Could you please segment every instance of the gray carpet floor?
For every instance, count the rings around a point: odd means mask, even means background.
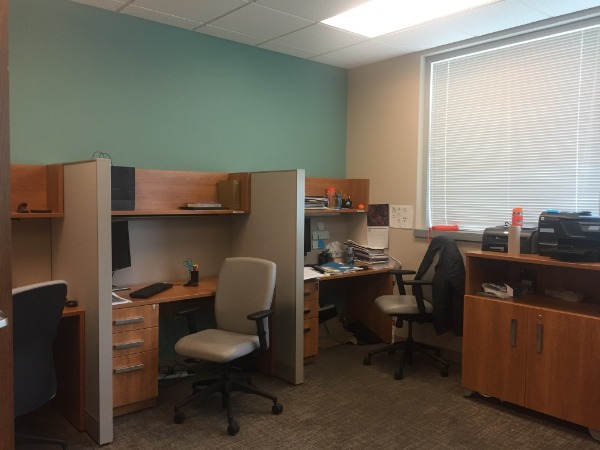
[[[361,363],[370,346],[341,345],[320,350],[316,363],[305,366],[305,383],[296,387],[277,378],[254,374],[255,385],[277,395],[284,408],[282,415],[272,415],[270,400],[241,393],[233,394],[234,415],[241,426],[237,436],[226,435],[227,420],[218,395],[214,395],[211,402],[204,405],[189,405],[185,410],[187,418],[183,425],[173,424],[173,404],[191,392],[190,383],[202,375],[202,367],[196,376],[170,382],[160,387],[157,407],[114,418],[114,442],[100,448],[112,449],[402,449],[600,449],[600,443],[592,439],[586,429],[514,406],[476,395],[465,397],[460,384],[460,365],[452,364],[449,378],[440,378],[439,371],[417,356],[414,365],[406,367],[404,380],[394,380],[393,375],[398,357],[381,354],[374,357],[370,367]],[[77,433],[51,406],[30,417],[28,427],[33,431],[67,438],[70,449],[99,449],[85,433]],[[22,446],[21,449],[52,447]]]

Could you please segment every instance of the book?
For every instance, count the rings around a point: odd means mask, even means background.
[[[240,180],[229,179],[227,180],[223,180],[218,182],[218,195],[219,201],[226,209],[237,210],[241,210],[240,189]]]

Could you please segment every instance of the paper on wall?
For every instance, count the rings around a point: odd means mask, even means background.
[[[384,248],[384,249],[389,247],[389,227],[385,226],[367,226],[367,238],[368,246],[372,248]]]
[[[412,205],[390,205],[390,227],[394,228],[413,229],[414,208]]]

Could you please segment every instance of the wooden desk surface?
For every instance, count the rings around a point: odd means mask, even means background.
[[[330,280],[354,277],[358,277],[374,275],[383,274],[387,273],[392,269],[386,268],[380,269],[366,269],[359,271],[347,273],[337,274],[323,274],[321,277],[314,279],[320,282],[324,282]]]
[[[133,302],[113,305],[113,309],[150,304],[157,304],[192,299],[212,297],[216,294],[217,277],[206,277],[199,280],[198,286],[184,286],[185,282],[180,281],[174,282],[172,287],[147,299],[130,298],[129,293],[148,285],[152,283],[132,285],[130,290],[116,292],[120,296]]]

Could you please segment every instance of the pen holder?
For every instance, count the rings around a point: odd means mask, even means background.
[[[187,286],[198,286],[199,276],[199,271],[195,270],[191,270],[193,271],[190,271],[190,280],[184,285]]]

